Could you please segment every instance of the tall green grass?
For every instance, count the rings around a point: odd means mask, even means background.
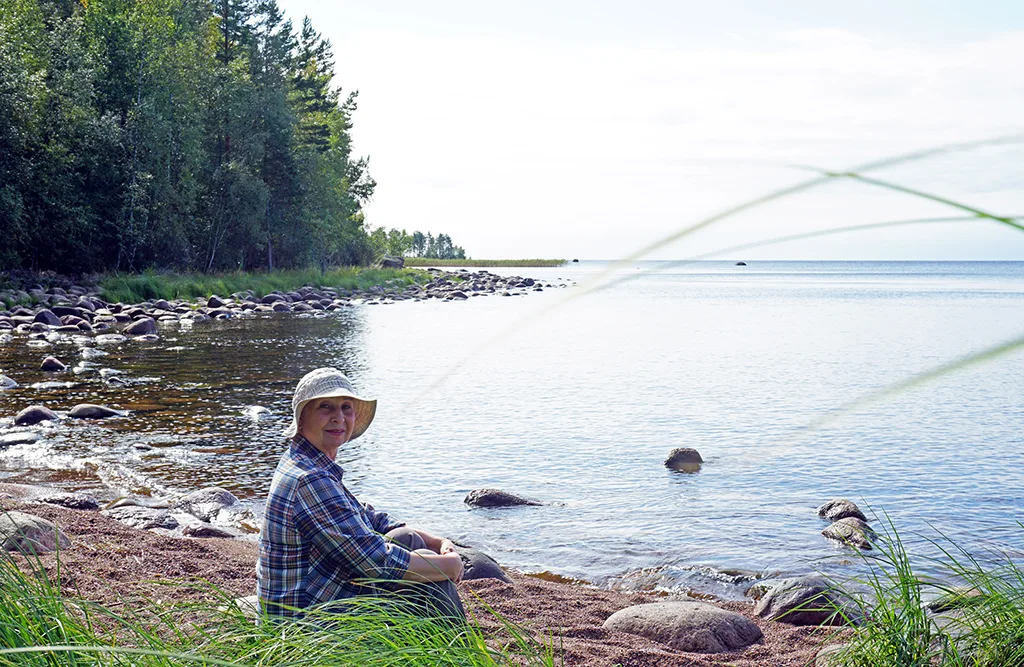
[[[236,272],[221,274],[179,274],[148,271],[140,274],[106,276],[99,282],[103,299],[113,302],[137,303],[150,299],[189,299],[216,294],[223,297],[238,292],[252,291],[258,298],[274,291],[290,291],[306,285],[354,290],[365,290],[375,286],[399,288],[429,281],[430,277],[427,272],[411,269],[399,269],[343,267],[324,271],[314,269],[286,270],[260,273]]]
[[[942,555],[929,561],[941,572],[937,578],[927,578],[918,574],[896,529],[887,517],[871,552],[862,554],[869,568],[868,575],[853,580],[848,593],[857,603],[863,621],[846,640],[848,646],[828,664],[846,667],[1024,667],[1024,571],[1010,554],[993,553],[987,564],[948,540],[932,541]],[[925,602],[929,599],[942,602],[941,611],[931,612]]]
[[[311,612],[301,621],[257,624],[242,612],[229,595],[212,586],[196,586],[206,601],[168,606],[153,602],[125,605],[119,610],[62,596],[36,557],[0,556],[0,666],[21,667],[124,667],[247,666],[418,667],[422,666],[499,667],[506,665],[553,667],[555,660],[551,648],[510,623],[503,623],[502,650],[490,647],[498,640],[486,637],[473,625],[456,625],[403,612],[402,608],[383,598],[360,599],[343,613]]]

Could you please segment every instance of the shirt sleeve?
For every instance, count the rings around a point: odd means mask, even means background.
[[[395,519],[385,512],[377,511],[368,503],[362,503],[362,509],[372,528],[378,533],[385,534],[392,530],[406,525],[406,523]]]
[[[389,542],[362,519],[359,506],[354,506],[337,482],[324,474],[312,474],[299,481],[296,494],[295,521],[300,533],[331,559],[360,576],[369,579],[394,580],[401,579],[409,568],[410,552],[399,545]]]

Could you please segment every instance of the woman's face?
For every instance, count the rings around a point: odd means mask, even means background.
[[[298,432],[319,450],[323,452],[333,460],[339,447],[350,439],[354,429],[355,405],[352,399],[342,397],[338,398],[322,398],[311,400],[304,405],[300,415]]]

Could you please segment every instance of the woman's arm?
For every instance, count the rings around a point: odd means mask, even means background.
[[[422,529],[408,527],[408,529],[413,531],[419,535],[424,542],[427,548],[438,554],[447,554],[455,551],[454,544],[446,538],[436,536]]]
[[[433,582],[449,580],[455,582],[461,581],[464,571],[464,566],[461,558],[456,552],[452,551],[444,554],[432,554],[417,552],[411,552],[408,568],[402,579],[405,580],[419,582]]]

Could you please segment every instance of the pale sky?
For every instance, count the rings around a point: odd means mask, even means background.
[[[366,213],[370,225],[447,233],[473,257],[613,259],[624,256],[705,217],[809,176],[784,165],[807,164],[837,170],[919,149],[1024,132],[1024,1],[891,0],[857,2],[723,0],[694,2],[548,0],[510,3],[457,1],[329,2],[282,0],[281,5],[297,27],[305,14],[334,45],[338,85],[360,93],[353,134],[357,154],[368,156],[378,187]],[[833,227],[959,214],[949,207],[850,182],[836,182],[745,213],[655,252],[649,259],[682,258],[750,241]],[[917,226],[835,236],[743,252],[742,259],[1024,259],[1024,234],[990,222]],[[1023,143],[956,153],[874,172],[870,175],[943,196],[1000,215],[1024,215],[1024,147]]]

